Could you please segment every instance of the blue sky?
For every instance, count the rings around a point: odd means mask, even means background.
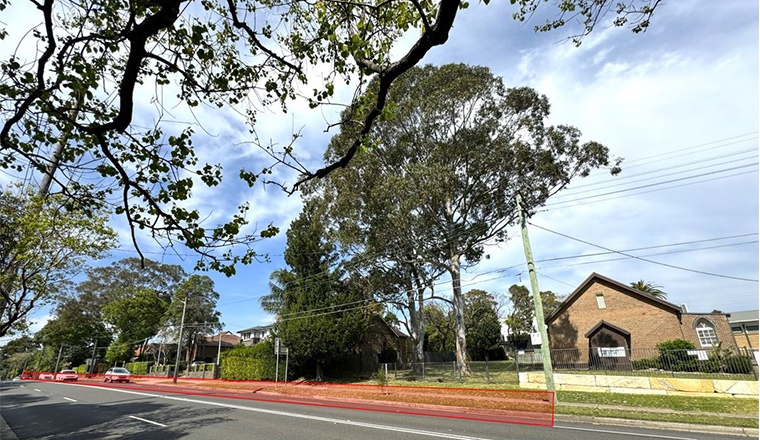
[[[523,25],[512,20],[513,6],[508,1],[475,4],[460,13],[447,45],[433,49],[422,62],[438,65],[455,61],[488,66],[510,86],[530,86],[547,95],[552,105],[551,122],[575,125],[582,130],[585,139],[603,142],[614,155],[626,158],[619,182],[601,172],[579,181],[550,203],[559,203],[532,218],[535,224],[614,249],[628,249],[758,232],[758,178],[757,165],[759,105],[758,96],[758,3],[739,0],[718,2],[682,1],[661,4],[647,33],[636,36],[626,29],[600,28],[579,48],[562,40],[569,30],[535,35],[532,27],[538,20]],[[299,195],[287,196],[275,187],[249,189],[235,180],[238,168],[258,169],[267,162],[261,151],[245,142],[251,139],[239,116],[230,110],[216,111],[200,108],[196,115],[209,135],[199,133],[195,143],[202,161],[223,164],[228,177],[223,185],[213,189],[196,186],[190,205],[210,214],[209,223],[225,218],[243,201],[251,201],[250,219],[261,227],[271,222],[282,229],[278,236],[260,244],[259,251],[270,254],[271,262],[239,267],[233,278],[210,272],[221,298],[218,305],[228,331],[269,322],[273,318],[260,310],[256,297],[267,293],[270,271],[283,267],[284,231],[300,209]],[[692,273],[630,259],[569,266],[589,259],[538,264],[541,288],[567,294],[594,270],[625,283],[643,278],[663,286],[671,302],[688,304],[690,309],[731,311],[758,308],[758,284]],[[640,252],[636,255],[709,247],[714,248],[647,257],[668,264],[742,278],[758,279],[758,243],[713,247],[757,240],[757,236]],[[289,114],[274,110],[262,113],[255,131],[263,142],[287,143],[294,128],[303,130],[295,149],[300,157],[315,168],[332,133],[325,133],[325,126],[337,116],[327,111],[310,110],[302,103],[293,105]],[[521,242],[516,239],[486,249],[490,258],[470,270],[464,283],[495,292],[505,292],[510,284],[526,282]],[[592,247],[533,228],[530,232],[536,259],[599,252]],[[744,168],[652,188],[660,189],[681,184],[685,186],[653,192],[644,189],[584,200],[576,207],[573,199],[739,166]],[[123,222],[114,218],[113,225],[122,235],[122,250],[114,251],[111,259],[92,263],[99,266],[132,255]],[[167,254],[149,256],[193,270],[194,260]],[[139,104],[135,122],[153,123],[152,106],[148,102]],[[633,184],[638,180],[703,166],[709,168]],[[32,315],[38,329],[50,314],[42,308]],[[337,89],[338,97],[347,101],[354,89]],[[194,120],[180,108],[174,116],[176,120]],[[161,250],[144,238],[145,251],[154,252]],[[294,177],[279,169],[275,177],[292,181]],[[491,271],[518,264],[503,274]],[[409,39],[404,39],[396,50],[400,52]],[[698,181],[725,176],[729,177],[693,184]],[[319,82],[319,71],[309,76]]]

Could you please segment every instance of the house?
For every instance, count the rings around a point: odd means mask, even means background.
[[[193,351],[192,360],[204,360],[210,362],[216,359],[220,351],[228,350],[241,343],[241,338],[229,331],[225,331],[215,335],[207,336],[193,347]]]
[[[238,335],[239,334],[243,344],[247,346],[253,345],[269,337],[275,324],[269,324],[271,325],[256,326],[237,331]]]
[[[411,357],[412,346],[409,336],[405,334],[395,327],[389,324],[382,318],[378,315],[374,315],[371,319],[363,338],[359,350],[361,357],[361,371],[366,372],[375,372],[381,363],[408,362]],[[395,356],[391,354],[395,352]]]
[[[550,347],[557,352],[558,362],[591,364],[599,358],[619,358],[623,362],[651,357],[657,354],[656,347],[659,342],[675,339],[684,339],[692,342],[697,348],[695,355],[706,356],[706,350],[720,343],[723,348],[736,350],[737,346],[728,321],[730,314],[718,312],[706,313],[690,313],[686,308],[654,297],[597,273],[592,273],[581,285],[577,287],[557,309],[545,319],[548,328]]]
[[[737,346],[743,348],[747,348],[756,352],[760,346],[759,333],[759,310],[749,310],[744,311],[732,312],[728,320],[730,324]]]

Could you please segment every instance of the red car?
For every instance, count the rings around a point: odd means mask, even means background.
[[[129,378],[131,374],[127,369],[123,368],[112,368],[106,372],[104,378],[104,382],[122,382],[129,383]]]
[[[37,378],[40,380],[55,380],[55,375],[52,373],[40,373],[39,377]]]
[[[77,381],[78,379],[78,374],[75,370],[65,369],[66,370],[61,370],[61,372],[56,375],[56,380],[59,381]]]

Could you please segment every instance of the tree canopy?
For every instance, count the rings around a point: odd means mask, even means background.
[[[388,99],[393,116],[377,122],[369,136],[372,146],[353,162],[353,166],[333,174],[326,184],[325,194],[338,212],[351,213],[339,227],[363,239],[367,248],[372,248],[372,239],[381,243],[380,248],[390,249],[394,268],[403,267],[403,262],[423,263],[432,274],[438,270],[448,272],[452,280],[451,300],[456,324],[456,350],[460,368],[466,372],[466,330],[463,293],[461,287],[461,271],[483,259],[485,243],[506,239],[506,228],[517,221],[516,196],[521,195],[525,209],[533,211],[566,186],[574,177],[587,175],[592,169],[610,166],[613,173],[618,171],[617,162],[609,158],[607,147],[592,141],[582,142],[580,129],[565,125],[548,125],[550,106],[547,98],[529,87],[508,88],[486,67],[451,64],[439,67],[429,66],[412,68],[398,79]],[[356,125],[344,125],[340,134],[333,138],[327,159],[341,156],[356,134]],[[346,110],[346,119],[362,118],[359,109]],[[370,91],[379,86],[376,80],[369,87]],[[432,285],[427,278],[424,285]]]
[[[662,286],[656,284],[652,282],[647,282],[642,279],[630,283],[631,287],[658,299],[666,300],[668,294],[662,290]]]
[[[232,171],[250,186],[267,177],[273,166],[286,165],[300,174],[297,183],[276,182],[292,191],[305,181],[325,176],[348,165],[365,143],[375,121],[387,115],[386,101],[395,81],[420,61],[430,49],[446,42],[459,10],[468,6],[463,0],[353,1],[288,2],[233,0],[167,0],[159,3],[145,0],[95,2],[90,0],[75,3],[50,0],[16,3],[0,0],[0,8],[37,18],[34,28],[11,35],[0,27],[0,37],[19,50],[0,62],[0,111],[4,122],[0,128],[0,169],[50,172],[56,192],[65,195],[70,208],[92,213],[105,207],[126,219],[138,252],[137,230],[145,230],[167,247],[179,242],[200,254],[198,268],[213,268],[231,275],[237,262],[252,262],[258,255],[252,244],[278,232],[272,224],[255,233],[246,228],[248,204],[242,202],[237,212],[213,227],[202,224],[206,214],[184,204],[196,186],[217,187],[224,176],[220,165],[200,161],[193,142],[198,138],[193,128],[177,129],[167,109],[232,108],[243,116],[255,144],[258,110],[303,99],[311,106],[331,105],[336,86],[344,82],[363,90],[369,78],[377,78],[377,87],[350,103],[361,114],[354,137],[335,159],[319,170],[306,169],[297,156],[294,141],[277,150],[262,145],[273,161]],[[604,20],[616,26],[631,25],[635,33],[646,29],[659,0],[636,0],[614,7],[612,1],[570,0],[544,6],[550,19],[536,30],[545,31],[573,23],[579,41]],[[540,0],[518,0],[514,17],[523,22],[545,3]],[[409,34],[415,37],[398,60],[389,54]],[[326,71],[316,80],[307,73],[320,69]]]
[[[69,280],[81,272],[88,260],[102,258],[116,243],[116,234],[107,224],[107,217],[99,210],[90,215],[86,212],[66,210],[66,199],[60,196],[42,197],[36,195],[32,184],[24,188],[17,186],[0,188],[0,336],[4,336],[23,320],[33,308],[49,303],[59,293]]]

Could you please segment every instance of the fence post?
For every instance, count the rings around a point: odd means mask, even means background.
[[[422,362],[422,380],[425,381],[425,362]]]
[[[397,372],[397,363],[399,362],[394,362],[394,380],[396,380],[398,379]]]
[[[490,379],[489,370],[488,359],[488,355],[486,355],[485,362],[485,368],[487,383],[491,383]]]
[[[517,352],[514,350],[512,350],[515,368],[519,378],[520,371],[519,370],[519,365]]]

